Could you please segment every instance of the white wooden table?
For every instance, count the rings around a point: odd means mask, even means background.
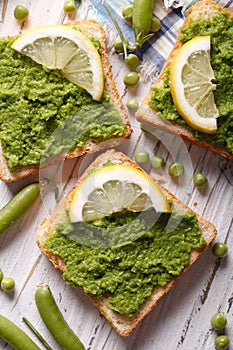
[[[210,318],[217,311],[224,312],[228,318],[226,331],[232,343],[229,349],[233,349],[233,310],[232,306],[233,296],[233,200],[233,163],[172,136],[158,131],[153,134],[143,133],[133,114],[129,113],[134,131],[131,140],[119,148],[132,158],[135,150],[149,151],[150,155],[156,153],[165,157],[166,165],[162,174],[157,174],[147,166],[147,170],[194,210],[213,223],[218,231],[217,240],[224,241],[229,245],[229,255],[220,261],[213,256],[210,248],[203,255],[177,283],[175,287],[159,303],[136,330],[127,338],[120,337],[80,290],[64,283],[59,272],[54,269],[49,261],[40,252],[35,241],[35,235],[38,227],[42,220],[56,204],[53,188],[34,204],[27,214],[0,238],[0,266],[7,276],[13,277],[17,283],[14,293],[10,295],[0,290],[0,313],[8,317],[28,333],[40,345],[21,320],[25,315],[45,337],[54,350],[58,349],[39,317],[34,300],[34,292],[41,282],[49,284],[57,302],[68,323],[89,350],[153,350],[212,350],[215,334],[210,326]],[[28,20],[21,24],[13,18],[13,9],[19,2],[15,0],[1,0],[3,16],[0,25],[0,36],[13,35],[22,32],[25,28],[48,23],[61,23],[81,19],[79,10],[73,17],[66,16],[63,11],[63,0],[21,0],[20,4],[27,6],[31,10]],[[81,160],[68,162],[61,166],[54,168],[46,174],[58,184],[60,198],[64,196],[75,182],[80,173],[79,168],[84,169],[90,158],[86,157]],[[111,51],[110,58],[117,86],[124,103],[131,97],[135,97],[140,102],[152,83],[142,81],[136,89],[126,89],[122,78],[126,68],[121,59]],[[26,179],[15,183],[0,183],[1,207],[8,202],[13,195],[30,180]],[[178,182],[174,182],[167,173],[167,166],[173,160],[180,160],[185,165],[185,174]],[[203,191],[196,189],[192,182],[193,172],[204,172],[208,179],[208,187]],[[0,339],[0,350],[12,348]]]

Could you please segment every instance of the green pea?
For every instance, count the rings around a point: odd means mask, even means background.
[[[149,156],[148,152],[137,152],[134,154],[134,158],[137,163],[145,163],[149,161]]]
[[[29,11],[27,7],[21,5],[17,5],[14,10],[14,17],[18,20],[24,20],[28,17],[29,13]]]
[[[129,4],[125,5],[122,9],[122,16],[123,16],[125,20],[130,22],[132,21],[133,11],[133,5]]]
[[[63,7],[64,11],[68,13],[72,13],[76,11],[76,6],[74,0],[67,0],[64,2],[64,6]]]
[[[4,277],[4,274],[1,268],[0,271],[0,283],[2,281]]]
[[[138,101],[132,98],[130,99],[126,102],[127,107],[130,109],[137,109],[138,107]]]
[[[10,292],[14,290],[15,286],[15,282],[13,278],[8,277],[4,277],[6,278],[3,278],[1,282],[1,286],[2,290],[7,291],[5,292]]]
[[[212,316],[211,321],[211,325],[213,328],[213,329],[217,330],[221,330],[225,327],[227,323],[227,319],[225,315],[222,313],[216,313]]]
[[[215,346],[217,350],[226,350],[228,347],[230,343],[229,338],[228,336],[224,335],[220,335],[215,338]]]
[[[127,73],[126,73],[123,79],[125,85],[129,86],[133,86],[137,85],[137,84],[139,80],[139,74],[135,72],[129,72]]]
[[[226,256],[228,252],[228,248],[226,244],[222,242],[217,242],[213,245],[212,252],[213,254],[218,257],[222,257],[221,258]]]
[[[159,156],[153,156],[151,159],[151,164],[154,169],[158,169],[162,167],[164,165],[164,161],[165,162],[163,157]]]
[[[119,36],[117,36],[114,41],[114,47],[115,51],[120,53],[123,52],[123,43]]]
[[[159,19],[155,17],[153,17],[152,20],[150,30],[150,32],[154,33],[160,30],[161,27],[161,23]]]
[[[21,350],[40,350],[40,348],[28,337],[26,333],[22,330],[15,324],[11,321],[2,315],[0,315],[0,337],[10,344],[14,349]]]
[[[120,37],[121,36],[117,36],[114,41],[114,48],[116,52],[120,53],[124,52],[123,42],[122,41]],[[128,43],[128,41],[129,40],[125,39],[126,43]]]
[[[60,345],[61,349],[68,350],[84,350],[84,346],[79,339],[74,333],[66,322],[58,307],[49,287],[47,285],[38,288],[35,293],[35,300],[37,308],[43,321],[53,337],[59,345]]]
[[[201,173],[196,173],[196,175],[195,173],[193,177],[193,181],[195,185],[195,186],[199,187],[203,187],[208,181],[205,175]]]
[[[183,175],[184,173],[184,168],[183,164],[177,161],[175,161],[171,163],[169,167],[168,171],[170,175],[170,176],[175,177],[179,177]]]
[[[138,56],[135,54],[129,54],[125,59],[125,61],[129,69],[133,70],[139,65],[139,61],[140,61]]]

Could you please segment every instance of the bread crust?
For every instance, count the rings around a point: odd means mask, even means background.
[[[71,152],[39,165],[19,166],[14,172],[10,172],[6,160],[2,154],[2,148],[0,143],[0,179],[5,182],[10,182],[19,180],[23,178],[39,172],[39,170],[66,160],[76,158],[88,153],[102,150],[106,148],[113,147],[120,144],[130,137],[132,131],[129,118],[113,79],[112,72],[106,48],[106,34],[102,26],[96,20],[84,20],[80,21],[72,22],[63,25],[66,26],[71,26],[80,30],[89,37],[93,37],[99,40],[101,45],[101,58],[102,60],[105,78],[105,91],[110,95],[110,100],[119,111],[122,117],[122,121],[126,126],[124,133],[121,137],[112,137],[105,141],[96,143],[89,139],[81,150],[78,148]]]
[[[233,155],[228,152],[224,149],[218,146],[209,143],[205,141],[201,141],[194,137],[194,136],[190,130],[184,126],[182,126],[174,122],[166,120],[158,115],[158,110],[153,109],[148,106],[148,102],[149,102],[153,93],[151,88],[142,102],[136,114],[136,118],[140,123],[172,133],[177,135],[181,137],[185,140],[195,144],[206,149],[214,152],[228,159],[233,160]],[[223,11],[224,9],[216,4],[216,2],[211,0],[202,0],[198,2],[188,10],[188,14],[186,18],[183,23],[182,28],[186,27],[190,21],[200,18],[210,18],[217,14],[219,11]],[[174,57],[179,50],[183,43],[178,39],[179,35],[160,73],[157,78],[152,87],[161,87],[165,78],[165,71],[169,68]]]
[[[154,307],[163,296],[173,287],[176,282],[183,274],[200,256],[206,249],[216,236],[217,231],[213,224],[212,224],[197,214],[198,223],[202,231],[203,236],[208,244],[203,249],[192,251],[189,264],[185,267],[183,271],[179,276],[175,278],[164,287],[157,288],[140,308],[138,312],[132,317],[128,317],[117,313],[110,309],[107,297],[96,298],[90,295],[85,293],[92,301],[113,327],[121,336],[126,336],[130,335],[146,316]],[[44,242],[54,231],[56,223],[61,222],[65,214],[65,210],[69,208],[74,190],[77,188],[91,170],[101,168],[108,160],[115,164],[122,164],[129,165],[141,171],[143,171],[140,167],[124,154],[111,149],[103,153],[90,165],[70,191],[66,197],[57,207],[50,217],[44,220],[37,232],[36,239],[38,246],[42,253],[45,254],[52,263],[54,267],[64,272],[66,267],[62,260],[59,256],[51,254],[44,246]],[[167,197],[173,200],[174,209],[185,211],[193,211],[189,208],[166,189],[162,187],[162,189]]]

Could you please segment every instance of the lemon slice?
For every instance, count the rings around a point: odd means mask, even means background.
[[[171,65],[170,78],[171,91],[174,103],[179,113],[191,127],[202,132],[211,134],[216,133],[217,125],[218,110],[215,104],[213,90],[217,87],[211,82],[214,78],[214,73],[210,63],[210,36],[205,36],[201,37],[197,37],[189,41],[182,46],[176,55]]]
[[[127,165],[111,165],[92,172],[87,177],[77,188],[73,194],[69,212],[71,222],[96,220],[128,208],[129,211],[138,212],[154,207],[157,212],[170,212],[170,207],[168,202],[159,185],[152,180],[146,173]]]
[[[12,48],[21,53],[29,57],[33,60],[49,69],[60,69],[62,73],[67,79],[88,91],[90,93],[94,100],[100,100],[102,96],[104,88],[104,75],[102,63],[100,55],[91,41],[85,34],[71,27],[59,25],[53,25],[51,26],[43,26],[27,30],[13,43]]]

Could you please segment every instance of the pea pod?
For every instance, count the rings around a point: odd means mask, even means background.
[[[40,348],[33,342],[31,338],[28,337],[26,333],[22,330],[15,324],[7,318],[2,315],[0,315],[0,337],[11,345],[14,349],[19,350],[40,350]]]
[[[26,186],[11,199],[0,211],[0,235],[4,232],[24,214],[29,208],[35,200],[39,194],[40,188],[38,183],[33,183]]]
[[[123,45],[124,50],[125,58],[127,58],[127,50],[135,50],[141,47],[143,43],[151,38],[154,34],[150,32],[152,27],[153,14],[154,0],[134,0],[132,12],[132,26],[134,30],[135,39],[135,43],[133,45],[129,45],[126,38],[124,36],[118,23],[107,4],[102,0],[102,4],[108,13],[114,24],[116,28]],[[157,23],[157,25],[157,31],[159,28]]]
[[[149,34],[151,27],[151,26],[153,15],[154,0],[134,0],[133,5],[132,21],[132,25],[134,30],[135,40],[135,47],[141,47],[144,42],[150,38],[154,34]]]
[[[51,292],[50,288],[46,285],[47,286],[42,286],[37,289],[35,293],[35,302],[41,317],[46,326],[55,340],[60,346],[64,350],[85,350],[84,346],[68,325],[62,315]]]

